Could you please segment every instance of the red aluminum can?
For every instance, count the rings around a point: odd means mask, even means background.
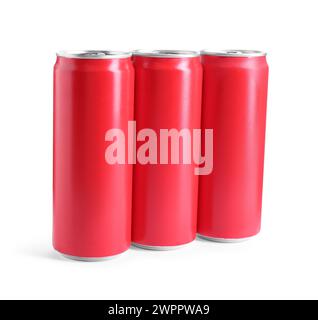
[[[134,167],[133,200],[132,240],[134,244],[143,248],[162,250],[173,248],[186,244],[195,239],[196,231],[198,184],[198,176],[194,174],[194,163],[186,163],[175,164],[170,159],[167,163],[158,160],[157,164],[150,163],[142,164],[137,158],[137,163]],[[199,54],[191,51],[155,50],[153,51],[138,51],[134,53],[133,58],[135,70],[135,116],[137,132],[146,128],[151,128],[159,138],[161,129],[187,129],[200,128],[202,80],[202,69]],[[157,149],[159,158],[160,149],[158,141]],[[137,138],[137,150],[140,145]]]
[[[128,249],[131,241],[131,204],[132,182],[132,165],[126,164],[108,164],[105,160],[105,134],[108,129],[113,128],[121,129],[126,134],[128,121],[133,119],[133,99],[134,73],[130,53],[106,51],[81,51],[79,52],[63,52],[58,54],[54,70],[54,125],[53,212],[53,246],[59,252],[71,258],[83,260],[96,260],[116,255]]]
[[[213,172],[209,175],[200,177],[198,224],[198,234],[210,240],[229,242],[241,240],[255,235],[259,232],[261,224],[261,213],[264,149],[268,77],[268,67],[265,54],[257,51],[241,50],[230,50],[218,52],[201,51],[204,76],[203,85],[202,129],[213,128]]]

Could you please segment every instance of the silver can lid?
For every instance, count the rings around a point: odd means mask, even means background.
[[[57,53],[57,56],[62,57],[68,58],[87,59],[104,59],[123,58],[127,58],[131,57],[131,52],[118,51],[98,50],[83,50],[79,51],[61,51]]]
[[[201,54],[200,53],[196,51],[180,50],[136,50],[132,52],[134,56],[152,57],[159,58],[186,58],[197,57]]]
[[[231,50],[223,50],[217,51],[207,50],[203,50],[200,52],[202,56],[203,55],[219,56],[226,57],[255,57],[266,56],[266,53],[261,51],[253,50],[238,50],[235,49]]]

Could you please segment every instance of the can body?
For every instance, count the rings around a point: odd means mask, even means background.
[[[142,164],[137,160],[134,170],[132,237],[132,242],[144,248],[157,249],[168,249],[191,242],[195,238],[196,230],[198,183],[198,177],[194,173],[194,163],[187,164],[183,163],[173,165],[169,158],[168,163],[162,163],[159,158],[161,157],[160,134],[161,129],[175,129],[179,131],[185,128],[191,130],[195,128],[200,128],[202,77],[202,69],[199,56],[186,56],[160,53],[157,55],[134,55],[133,59],[135,68],[135,116],[137,132],[148,127],[156,133],[158,140],[157,150],[158,154],[158,164]],[[140,144],[137,137],[137,156]]]
[[[198,224],[198,234],[216,240],[238,240],[256,235],[260,231],[261,219],[262,188],[265,133],[268,69],[265,55],[257,54],[255,56],[233,51],[226,55],[202,54],[203,72],[203,86],[202,129],[213,128],[213,172],[209,175],[200,177]]]
[[[54,117],[53,184],[53,245],[57,251],[68,256],[91,259],[113,256],[126,250],[130,246],[131,236],[131,216],[132,166],[127,164],[108,164],[105,160],[105,132],[111,128],[118,128],[126,132],[128,120],[133,120],[133,93],[134,73],[130,56],[102,59],[90,58],[88,53],[84,58],[64,56],[58,56],[54,69]]]

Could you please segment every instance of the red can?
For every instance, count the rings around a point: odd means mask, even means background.
[[[213,172],[209,175],[200,177],[198,224],[198,234],[208,239],[218,241],[232,241],[241,240],[255,235],[260,231],[261,221],[262,187],[266,113],[268,77],[268,67],[264,53],[256,51],[240,50],[229,50],[227,51],[215,52],[205,51],[201,52],[204,76],[203,87],[202,129],[213,128]]]
[[[134,244],[143,248],[163,250],[177,247],[188,243],[195,239],[196,231],[198,184],[198,176],[194,174],[195,164],[184,161],[173,159],[172,150],[169,151],[170,157],[164,152],[161,134],[170,130],[179,133],[183,129],[190,131],[195,128],[200,128],[202,79],[202,68],[198,53],[191,51],[156,50],[152,51],[135,51],[133,58],[135,69],[135,116],[137,132],[137,157],[143,145],[138,138],[139,134],[142,140],[146,140],[143,130],[152,130],[153,135],[157,138],[156,153],[157,157],[149,155],[151,160],[142,162],[139,158],[134,168],[132,239]],[[187,148],[181,142],[179,146],[180,155]],[[148,139],[148,143],[152,143],[154,138]],[[174,144],[170,138],[169,145]]]
[[[105,136],[108,129],[117,128],[121,130],[126,134],[128,121],[133,119],[133,99],[134,73],[130,53],[106,51],[81,51],[79,52],[63,52],[58,54],[54,70],[54,150],[53,189],[53,244],[55,249],[68,257],[83,260],[96,260],[116,255],[128,249],[131,241],[131,204],[132,182],[132,165],[126,164],[110,164],[105,161],[105,152],[107,145]]]

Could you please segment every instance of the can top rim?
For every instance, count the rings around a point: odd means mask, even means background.
[[[197,57],[201,54],[197,51],[185,50],[136,50],[132,52],[134,56],[152,57],[157,58],[186,58]]]
[[[252,50],[231,49],[227,50],[220,50],[216,51],[210,50],[203,50],[200,52],[202,56],[203,55],[219,56],[226,57],[255,57],[266,56],[266,53],[261,51],[253,50]]]
[[[88,59],[104,59],[123,58],[128,58],[132,56],[131,52],[120,51],[102,50],[72,50],[70,51],[61,51],[57,52],[56,56],[67,58]]]

